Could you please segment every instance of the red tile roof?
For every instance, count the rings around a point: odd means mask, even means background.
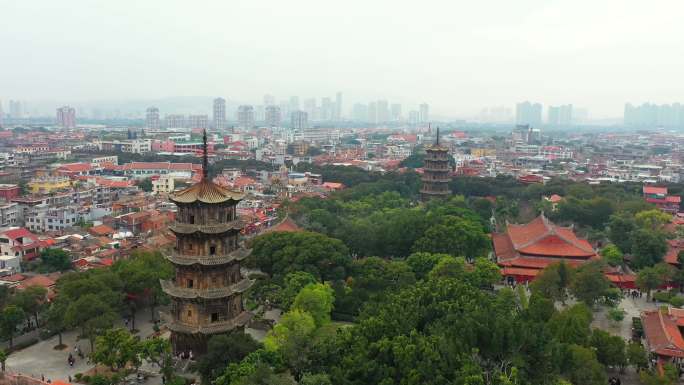
[[[684,358],[684,340],[679,329],[676,320],[669,314],[665,314],[660,310],[642,312],[641,317],[643,322],[645,335],[648,343],[648,347],[650,351],[661,356],[672,357],[677,357]]]
[[[39,286],[47,288],[54,286],[56,282],[52,279],[46,276],[41,275],[37,275],[23,281],[18,287],[19,289],[23,289],[34,286]]]
[[[114,234],[116,231],[112,228],[110,226],[104,225],[97,225],[99,226],[94,226],[88,229],[88,233],[89,232],[94,235],[99,236]]]
[[[58,170],[70,172],[81,172],[90,171],[92,168],[91,164],[87,163],[72,163],[70,164],[65,164],[61,166],[60,166]]]
[[[666,195],[667,195],[668,191],[669,190],[665,187],[645,186],[643,186],[643,193],[645,194]]]
[[[585,240],[577,238],[572,229],[558,226],[552,223],[542,215],[527,224],[521,225],[507,225],[507,232],[513,244],[513,247],[520,253],[544,256],[575,257],[590,258],[596,254],[590,244]]]
[[[283,220],[283,221],[267,230],[270,232],[298,232],[303,230],[293,221],[293,220],[288,217]]]
[[[11,239],[15,239],[22,238],[26,237],[37,241],[38,240],[37,236],[25,228],[17,228],[19,229],[14,229],[8,230],[0,234],[5,236]]]

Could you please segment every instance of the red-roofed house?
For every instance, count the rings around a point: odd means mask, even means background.
[[[563,261],[569,265],[574,267],[599,257],[587,240],[578,238],[571,227],[563,227],[553,224],[542,214],[531,222],[522,225],[514,224],[508,224],[505,233],[493,234],[492,239],[497,262],[502,269],[502,273],[509,282],[525,282],[533,280],[539,272],[551,264]]]
[[[95,236],[110,236],[116,233],[114,229],[109,226],[105,225],[97,225],[99,226],[94,226],[88,229],[89,233]]]
[[[667,187],[659,187],[647,185],[643,185],[643,195],[646,202],[655,204],[660,210],[673,214],[675,214],[679,212],[681,197],[673,195],[668,195],[668,191]]]
[[[644,329],[647,350],[656,358],[659,366],[666,363],[681,364],[684,360],[684,339],[682,335],[680,327],[684,326],[684,310],[680,309],[675,309],[670,307],[666,310],[660,310],[646,311],[641,313],[641,317]]]
[[[291,219],[288,217],[282,221],[278,224],[266,230],[268,232],[299,232],[303,230]]]
[[[0,233],[0,253],[4,256],[14,256],[22,258],[24,260],[29,260],[38,256],[43,246],[43,244],[36,235],[24,228],[14,228]]]

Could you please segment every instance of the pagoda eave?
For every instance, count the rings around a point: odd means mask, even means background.
[[[175,298],[186,299],[216,299],[228,297],[238,293],[242,293],[248,289],[254,282],[246,278],[230,286],[213,289],[197,289],[180,287],[170,280],[160,280],[162,291],[168,295]]]
[[[242,221],[236,220],[230,222],[212,225],[203,225],[179,223],[175,223],[169,226],[169,229],[176,234],[191,234],[195,233],[216,234],[224,233],[232,230],[235,231],[239,231],[243,229],[244,225]]]
[[[167,260],[176,265],[191,266],[189,265],[215,266],[230,263],[236,261],[241,261],[248,257],[251,253],[251,249],[242,248],[223,256],[218,256],[214,255],[208,256],[183,256],[176,253],[166,256]]]

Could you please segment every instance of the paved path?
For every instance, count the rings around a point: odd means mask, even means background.
[[[72,379],[76,373],[83,373],[92,368],[84,359],[80,359],[74,352],[74,346],[78,345],[86,356],[90,351],[90,344],[88,340],[77,341],[78,331],[70,331],[63,334],[63,343],[68,346],[63,350],[55,350],[54,346],[58,345],[58,336],[53,337],[11,354],[6,361],[7,369],[17,373],[29,374],[37,379],[44,375],[46,379],[67,381],[70,375]],[[144,339],[153,333],[153,325],[150,321],[150,309],[142,309],[137,312],[136,327],[141,331],[137,334]],[[76,359],[74,366],[70,367],[66,361],[70,352]],[[124,327],[124,321],[120,319],[115,326]],[[149,368],[156,372],[155,368]]]

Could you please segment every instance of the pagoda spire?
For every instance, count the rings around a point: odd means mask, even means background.
[[[203,180],[208,180],[209,171],[208,162],[208,151],[207,138],[207,134],[206,129],[204,129],[203,134]]]

